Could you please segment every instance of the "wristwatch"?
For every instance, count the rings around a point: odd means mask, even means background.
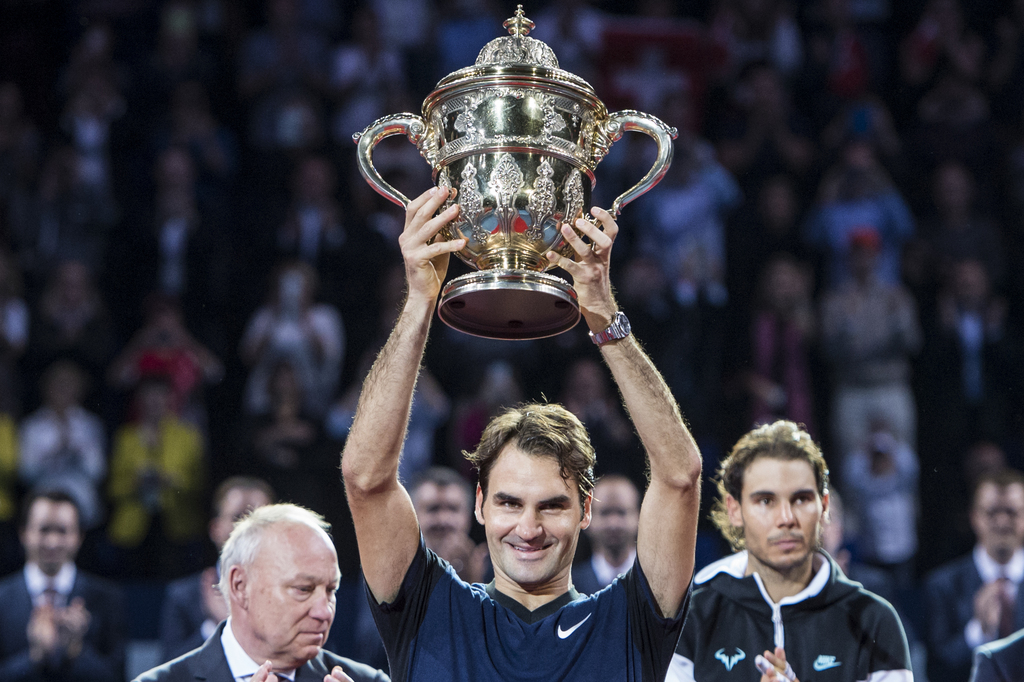
[[[595,345],[600,346],[610,341],[625,338],[631,334],[631,326],[629,321],[625,314],[620,310],[615,313],[609,326],[599,333],[590,332],[589,334],[592,341]]]

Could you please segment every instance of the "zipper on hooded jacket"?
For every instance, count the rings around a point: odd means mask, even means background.
[[[774,602],[768,594],[759,574],[755,572],[752,575],[764,600],[770,605],[772,612],[773,636],[775,647],[785,648],[785,637],[781,611],[781,605]]]

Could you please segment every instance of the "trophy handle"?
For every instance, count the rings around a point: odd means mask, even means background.
[[[390,184],[386,182],[374,166],[372,160],[373,149],[384,138],[403,133],[414,144],[421,148],[427,128],[423,117],[410,113],[401,113],[382,117],[360,132],[353,134],[353,140],[358,146],[357,154],[359,169],[364,177],[374,190],[386,198],[404,208],[408,206],[410,200]]]
[[[653,138],[657,146],[657,157],[652,167],[638,183],[616,198],[611,207],[611,214],[617,217],[621,212],[622,207],[647,192],[660,181],[667,171],[673,156],[673,141],[677,136],[677,129],[669,126],[659,119],[648,114],[633,110],[623,110],[610,115],[604,125],[610,143],[618,140],[624,132],[633,131],[641,132]]]

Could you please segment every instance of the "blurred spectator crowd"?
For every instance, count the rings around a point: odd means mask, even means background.
[[[261,4],[229,0],[0,0],[0,575],[19,569],[18,500],[34,487],[61,488],[77,501],[87,533],[78,564],[113,580],[172,580],[212,564],[207,527],[212,489],[230,475],[251,475],[271,482],[281,499],[307,505],[333,521],[343,572],[354,577],[357,559],[336,465],[360,385],[398,310],[404,282],[397,241],[404,217],[357,173],[352,135],[384,114],[414,111],[445,74],[470,64],[515,8],[488,0],[267,0]],[[725,449],[753,424],[784,417],[803,423],[822,445],[847,508],[844,539],[853,559],[888,571],[912,595],[925,572],[971,550],[971,483],[987,471],[1024,465],[1024,1],[967,0],[610,0],[523,2],[537,38],[551,45],[564,68],[590,81],[610,109],[639,108],[679,128],[673,165],[660,185],[624,210],[612,273],[620,303],[675,394],[703,450],[708,476]],[[592,433],[602,473],[620,473],[644,485],[643,453],[583,327],[540,342],[497,342],[461,335],[437,322],[416,396],[401,472],[406,481],[436,463],[472,476],[462,457],[495,410],[526,398],[559,400],[579,416]],[[645,173],[655,154],[648,138],[626,135],[598,167],[594,201],[604,207]],[[392,138],[379,145],[373,161],[388,181],[410,196],[430,186],[430,169],[407,140]],[[707,523],[698,549],[701,566],[727,551]],[[922,618],[909,597],[910,621]]]

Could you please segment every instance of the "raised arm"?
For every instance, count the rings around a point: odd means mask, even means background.
[[[601,345],[601,353],[613,376],[650,460],[651,481],[641,507],[637,554],[663,616],[674,616],[678,611],[692,576],[699,509],[701,462],[699,451],[663,378],[633,336]],[[585,243],[568,227],[563,227],[563,234],[579,256],[574,261],[550,252],[548,257],[572,275],[582,311],[590,330],[596,333],[606,329],[618,308],[611,291],[608,268],[611,249],[618,231],[617,224],[608,212],[594,207],[592,212],[602,227],[579,219],[577,226],[591,241],[593,248]]]
[[[392,333],[366,378],[342,456],[342,471],[366,583],[378,602],[390,602],[395,598],[419,542],[418,523],[409,495],[398,479],[399,460],[408,422],[413,393],[424,350],[436,300],[447,269],[450,253],[464,247],[465,239],[427,243],[459,211],[456,204],[438,217],[431,218],[447,197],[446,190],[430,190],[409,204],[403,233],[399,240],[406,268],[407,298]]]

